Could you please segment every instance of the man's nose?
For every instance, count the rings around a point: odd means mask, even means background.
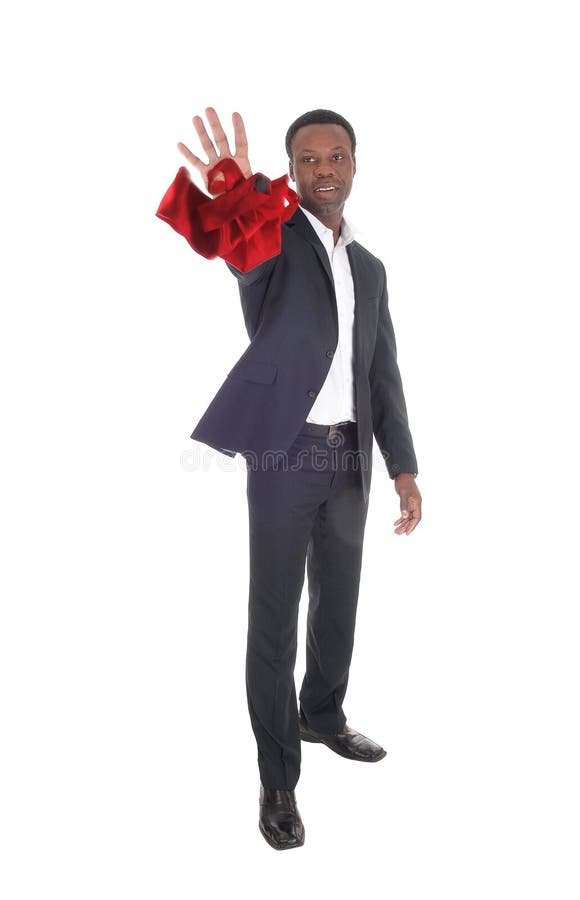
[[[331,163],[327,162],[321,162],[317,164],[315,173],[316,177],[321,179],[323,178],[334,177],[334,168]]]

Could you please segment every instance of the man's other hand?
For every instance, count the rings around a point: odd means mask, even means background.
[[[194,116],[192,121],[202,146],[208,157],[209,162],[205,163],[180,141],[177,145],[179,150],[185,157],[202,175],[206,189],[209,193],[208,176],[212,169],[217,163],[226,158],[232,158],[247,179],[252,173],[248,155],[248,143],[244,123],[240,114],[235,112],[231,115],[234,128],[235,148],[235,154],[231,152],[228,141],[218,116],[214,108],[208,107],[205,111],[215,141],[211,140],[206,130],[204,122],[200,116]],[[223,174],[217,172],[216,179],[218,183],[224,180]],[[212,195],[216,196],[221,192],[217,191]]]
[[[421,520],[421,507],[422,499],[414,477],[411,473],[400,473],[394,478],[395,488],[400,498],[401,517],[394,522],[395,530],[394,534],[410,534]]]

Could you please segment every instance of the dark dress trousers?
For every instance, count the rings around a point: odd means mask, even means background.
[[[265,786],[293,790],[299,778],[301,756],[298,709],[294,680],[299,602],[307,567],[309,600],[307,626],[306,671],[299,695],[300,707],[310,726],[319,732],[336,733],[347,722],[343,707],[353,646],[363,540],[371,481],[373,434],[392,479],[400,472],[418,473],[396,354],[395,336],[389,312],[385,269],[380,260],[354,240],[347,245],[355,293],[353,354],[356,420],[330,437],[308,433],[306,419],[327,376],[338,341],[338,313],[332,273],[326,249],[300,208],[282,226],[282,251],[244,274],[227,263],[238,282],[243,313],[250,344],[231,370],[190,437],[233,457],[238,451],[246,459],[250,565],[246,675],[248,707],[257,744],[260,779]]]

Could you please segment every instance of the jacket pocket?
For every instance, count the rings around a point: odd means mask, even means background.
[[[267,384],[271,384],[275,381],[278,370],[278,365],[273,363],[262,361],[247,359],[235,366],[228,375],[228,377],[242,378],[249,381]]]

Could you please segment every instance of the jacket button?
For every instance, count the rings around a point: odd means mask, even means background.
[[[326,351],[326,355],[328,358],[332,358],[334,354],[334,351],[330,349]]]
[[[315,398],[316,396],[316,391],[312,390],[309,390],[308,392],[308,396],[312,398]]]

